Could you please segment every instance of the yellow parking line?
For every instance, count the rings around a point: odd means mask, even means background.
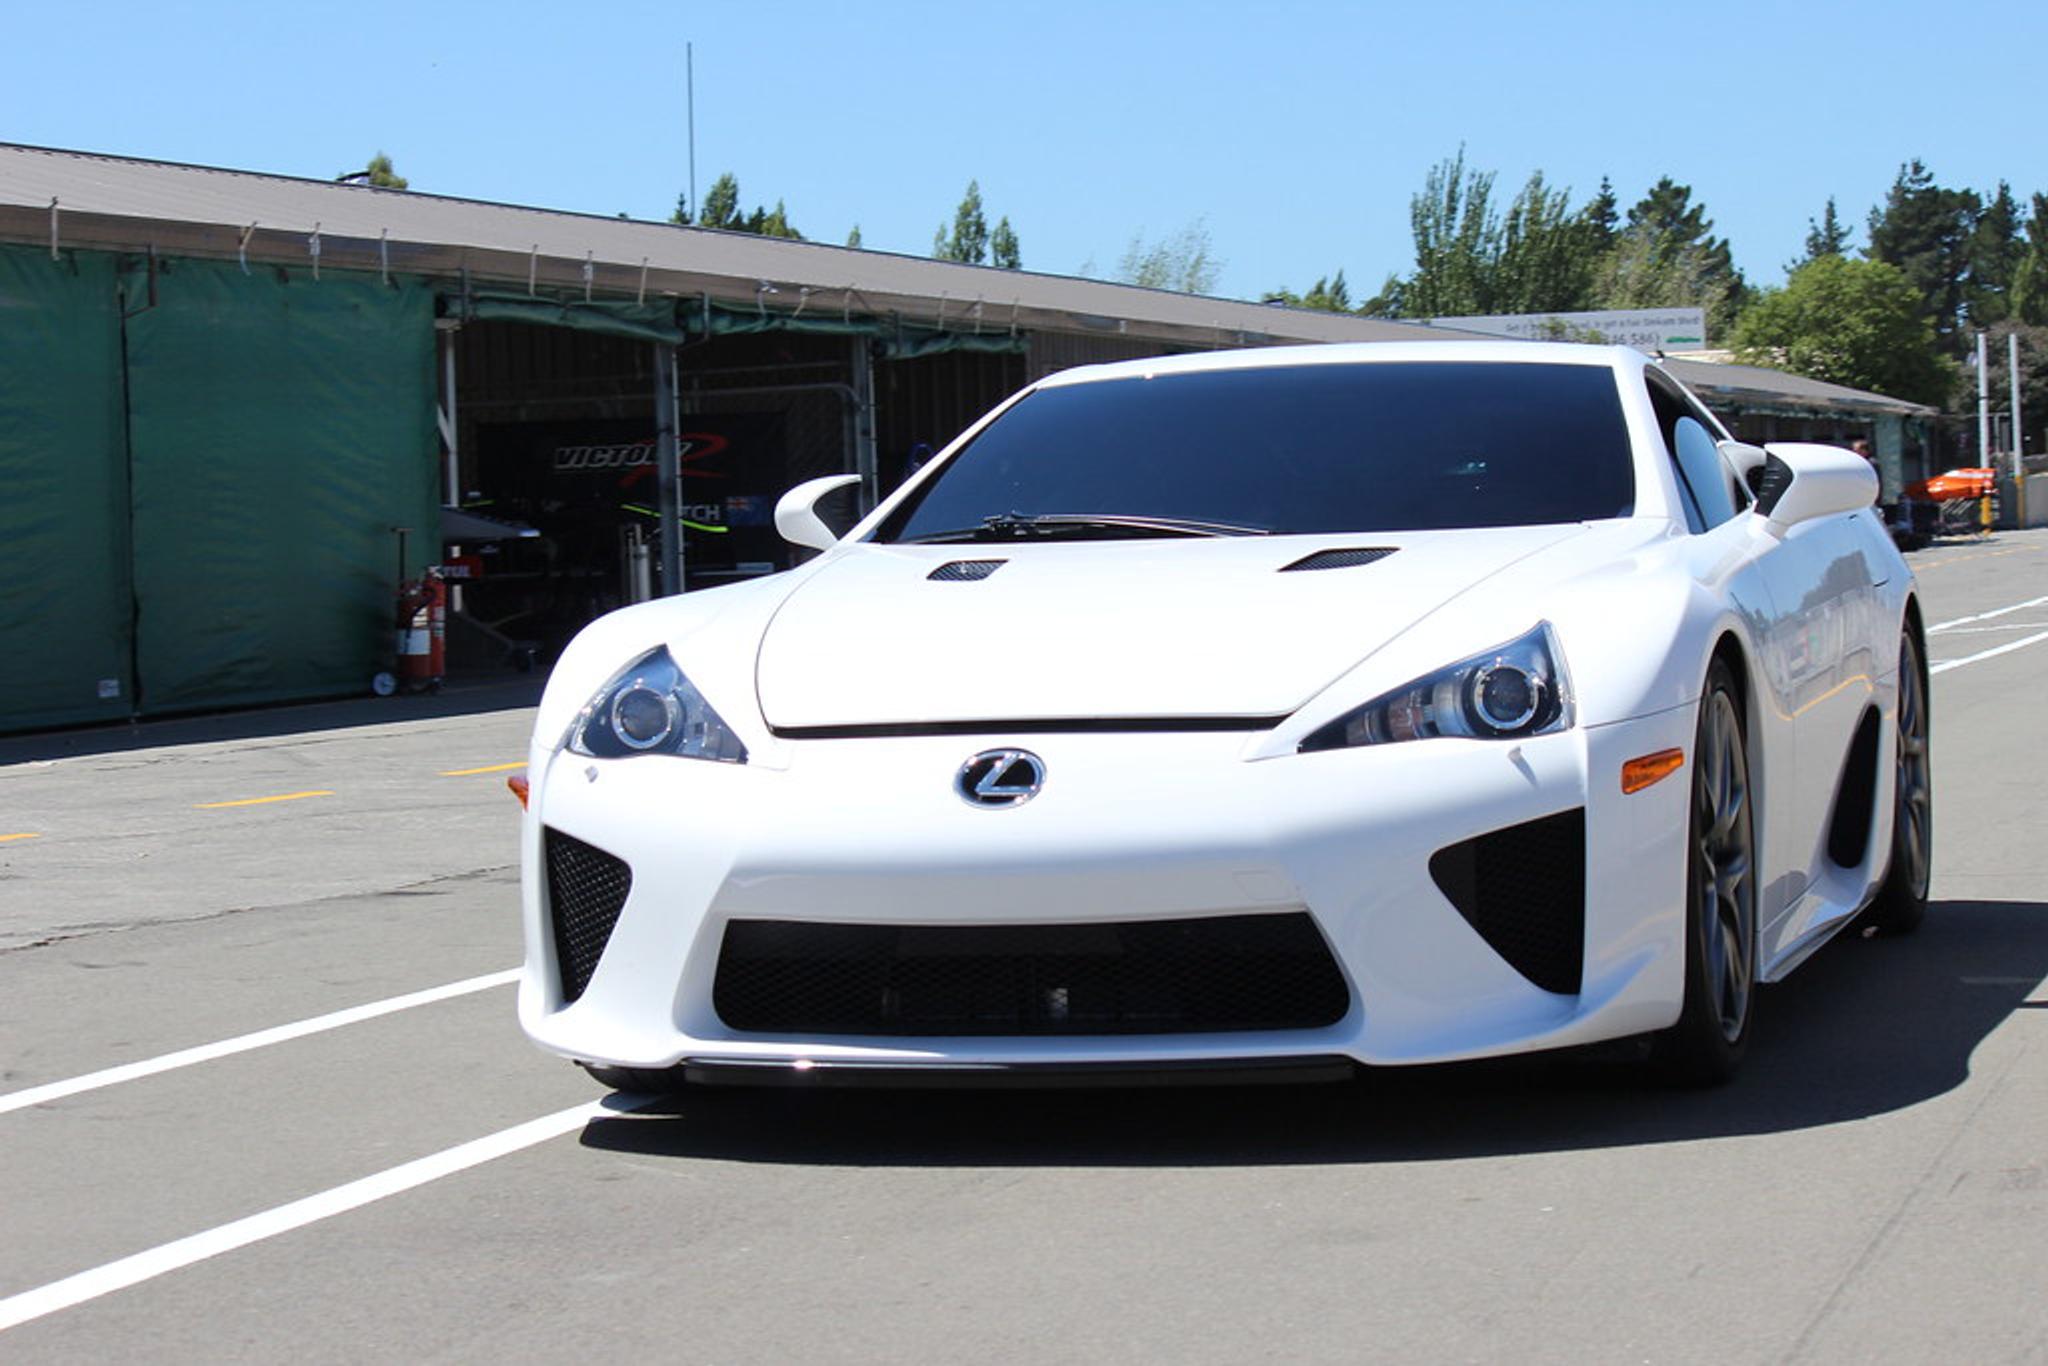
[[[194,809],[216,809],[257,805],[336,795],[331,790],[313,790],[272,796],[199,804]]]
[[[518,762],[501,764],[491,766],[448,771],[441,772],[439,776],[470,776],[503,772],[526,767],[524,760]]]
[[[5,842],[34,839],[40,837],[39,833],[33,832],[0,834],[0,842]]]

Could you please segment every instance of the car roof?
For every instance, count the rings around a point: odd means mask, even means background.
[[[1422,342],[1352,343],[1265,347],[1165,356],[1078,367],[1046,376],[1037,387],[1052,387],[1155,376],[1295,366],[1432,362],[1501,364],[1563,364],[1638,370],[1650,362],[1642,352],[1622,346],[1504,340],[1445,341]]]

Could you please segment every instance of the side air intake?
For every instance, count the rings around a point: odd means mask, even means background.
[[[967,560],[951,561],[936,568],[927,576],[928,580],[943,582],[969,582],[982,580],[989,577],[1008,561],[1001,559],[986,560]]]
[[[543,831],[548,898],[564,1006],[577,1000],[586,988],[613,931],[631,886],[631,870],[623,860],[549,827]]]
[[[1359,547],[1327,550],[1316,552],[1283,567],[1280,572],[1323,570],[1350,568],[1372,563],[1397,553],[1393,547]]]
[[[1584,954],[1585,860],[1585,814],[1582,808],[1494,831],[1440,850],[1430,860],[1430,872],[1438,887],[1492,949],[1537,987],[1559,994],[1577,994],[1581,988]]]

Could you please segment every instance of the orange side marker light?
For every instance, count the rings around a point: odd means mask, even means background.
[[[1676,772],[1684,765],[1684,753],[1682,749],[1672,748],[1625,761],[1621,771],[1621,789],[1626,794],[1632,794],[1647,788]]]
[[[523,810],[528,807],[530,790],[528,778],[523,772],[507,777],[506,782],[507,787],[515,796]]]

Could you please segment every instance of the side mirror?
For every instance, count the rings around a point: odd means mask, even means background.
[[[1851,513],[1875,504],[1880,488],[1878,475],[1867,460],[1850,450],[1813,443],[1770,443],[1765,446],[1766,461],[1757,489],[1756,513],[1766,518],[1770,529],[1780,537],[1796,525],[1825,516]]]
[[[1718,442],[1718,448],[1726,460],[1753,495],[1757,492],[1768,457],[1763,448],[1736,440],[1729,439]]]
[[[859,474],[840,474],[811,479],[789,490],[779,499],[774,512],[774,523],[778,534],[791,543],[811,549],[825,550],[836,544],[839,538],[816,513],[816,506],[828,494],[861,481]]]

